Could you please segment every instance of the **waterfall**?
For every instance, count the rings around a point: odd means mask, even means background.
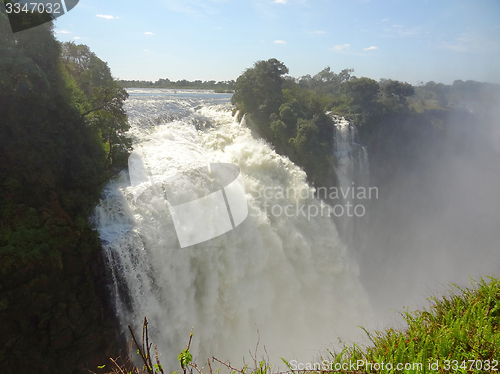
[[[321,208],[322,203],[314,198],[313,190],[307,185],[305,173],[287,158],[279,155],[263,140],[254,138],[250,130],[231,116],[230,96],[205,93],[173,94],[167,90],[131,90],[127,106],[134,145],[153,181],[148,189],[143,183],[131,183],[126,172],[108,185],[93,218],[104,246],[114,284],[113,295],[122,325],[138,327],[146,315],[150,323],[150,340],[157,345],[163,366],[171,370],[178,370],[177,356],[186,347],[190,330],[195,327],[191,351],[200,364],[212,355],[235,364],[252,361],[248,351],[253,351],[259,338],[261,350],[264,346],[275,364],[280,358],[310,360],[342,338],[361,336],[358,325],[366,325],[372,316],[368,299],[358,279],[358,267],[339,238],[335,225],[329,217],[301,213]],[[187,176],[186,188],[168,192],[178,198],[190,193],[200,196],[207,193],[204,177],[194,176],[193,172],[213,163],[233,164],[239,168],[249,212],[245,220],[226,233],[195,245],[181,248],[169,206],[167,202],[154,200],[164,181],[176,175]],[[200,209],[199,215],[212,222],[214,211]]]
[[[368,155],[366,147],[360,144],[358,140],[357,129],[354,124],[342,117],[330,114],[335,123],[334,142],[334,154],[336,161],[335,174],[336,172],[338,183],[338,187],[341,192],[342,204],[345,205],[355,206],[356,202],[351,193],[347,193],[350,189],[365,188],[369,188],[369,170]],[[353,214],[349,215],[345,214],[337,220],[341,237],[348,246],[352,247],[355,236],[356,224],[359,224],[364,217],[357,217]]]

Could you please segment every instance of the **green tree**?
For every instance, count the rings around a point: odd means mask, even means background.
[[[351,99],[354,106],[367,107],[371,106],[378,98],[379,91],[379,87],[378,83],[374,80],[370,78],[362,77],[363,78],[358,78],[344,82],[341,87],[341,92]]]
[[[259,134],[273,144],[277,152],[287,155],[292,161],[304,168],[310,180],[319,185],[324,185],[330,181],[333,165],[333,159],[329,155],[333,140],[333,120],[325,114],[325,110],[331,101],[322,96],[312,89],[303,86],[311,82],[304,82],[297,83],[295,79],[283,76],[289,72],[284,64],[275,59],[256,62],[252,68],[246,70],[236,81],[234,85],[235,91],[232,100],[241,113],[250,115],[248,123],[258,130]],[[331,75],[328,68],[325,72],[325,82]]]
[[[347,115],[350,117],[359,125],[363,125],[374,121],[375,118],[381,115],[381,109],[378,100],[380,96],[380,91],[379,84],[373,79],[363,77],[361,78],[356,78],[342,83],[341,87],[341,91],[347,99],[348,103],[346,107],[348,113],[342,113]],[[335,103],[336,104],[342,106],[342,103]]]
[[[336,74],[332,71],[331,71],[330,67],[326,67],[310,79],[308,88],[312,89],[320,95],[326,95],[331,94],[337,97],[340,93],[340,88],[343,82],[344,83],[354,78],[350,75],[355,69],[343,69],[340,73]]]
[[[267,121],[271,113],[276,113],[283,102],[283,96],[282,92],[284,80],[282,76],[288,73],[288,68],[281,62],[274,58],[266,61],[259,61],[255,63],[253,67],[246,70],[236,81],[234,85],[234,94],[232,98],[232,103],[236,104],[241,113],[248,113]]]
[[[415,91],[413,86],[408,83],[403,83],[398,81],[390,80],[382,80],[380,84],[381,95],[382,95],[381,101],[390,112],[398,113],[409,112],[409,104],[406,97],[412,96]]]
[[[104,165],[109,175],[113,175],[126,166],[128,157],[132,147],[130,138],[125,135],[129,128],[128,119],[123,106],[129,94],[113,78],[107,64],[96,56],[86,45],[79,45],[69,42],[62,45],[62,60],[67,72],[73,79],[79,89],[86,97],[85,101],[78,100],[81,113],[87,123],[100,131],[103,144],[107,154],[106,160]],[[77,89],[73,89],[76,97],[81,98]]]

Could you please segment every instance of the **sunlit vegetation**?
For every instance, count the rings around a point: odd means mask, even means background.
[[[252,127],[257,130],[260,135],[272,143],[278,152],[289,156],[291,160],[305,169],[311,181],[321,185],[328,185],[332,182],[334,161],[330,155],[333,143],[333,120],[325,112],[327,98],[320,96],[313,90],[302,87],[294,81],[285,77],[289,69],[281,62],[275,59],[256,62],[253,67],[246,70],[237,80],[234,86],[235,92],[232,99],[240,116],[247,115],[247,123]]]
[[[87,125],[92,128],[98,129],[107,155],[104,164],[104,169],[116,174],[116,169],[122,170],[127,164],[128,156],[131,150],[131,139],[125,135],[129,128],[127,116],[123,107],[124,102],[128,97],[128,93],[113,78],[110,70],[106,63],[101,60],[85,45],[77,45],[73,43],[63,43],[62,48],[62,62],[68,74],[66,79],[71,90],[71,95]]]
[[[395,367],[397,363],[423,363],[423,370],[396,370],[391,372],[411,373],[415,372],[424,373],[438,372],[475,373],[494,372],[500,370],[500,280],[493,278],[474,282],[472,288],[462,289],[456,286],[454,292],[447,296],[430,298],[431,304],[428,309],[402,313],[406,326],[398,329],[389,329],[372,334],[368,334],[373,344],[366,348],[350,347],[345,349],[343,354],[351,360],[365,360],[372,363],[391,362]],[[388,373],[391,370],[379,370],[375,372]],[[336,359],[341,359],[343,355],[337,355]]]

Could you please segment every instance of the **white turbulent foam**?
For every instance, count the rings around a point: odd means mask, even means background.
[[[336,228],[331,219],[319,217],[308,219],[302,216],[275,216],[262,208],[265,201],[270,205],[320,204],[314,199],[263,197],[264,188],[293,187],[297,190],[306,189],[305,173],[285,157],[278,155],[264,141],[254,138],[244,124],[237,123],[231,116],[228,104],[206,106],[196,111],[189,109],[181,119],[162,122],[152,117],[163,116],[167,98],[141,97],[132,95],[127,108],[130,114],[135,147],[143,151],[152,174],[157,176],[178,174],[211,162],[233,163],[241,169],[251,214],[240,226],[226,234],[191,247],[180,249],[172,222],[167,212],[161,212],[146,200],[134,202],[132,189],[125,172],[120,179],[109,184],[94,217],[104,244],[115,286],[114,293],[120,318],[124,327],[128,324],[138,327],[146,315],[150,323],[151,340],[157,344],[163,365],[173,370],[178,369],[177,355],[185,348],[192,326],[195,333],[191,350],[200,362],[213,355],[236,364],[245,356],[248,362],[257,342],[257,329],[260,334],[260,348],[264,346],[275,363],[280,357],[310,359],[337,341],[338,336],[359,331],[358,324],[366,323],[371,314],[367,299],[358,279],[358,269],[339,240]],[[210,123],[202,130],[196,130],[195,125],[206,120]],[[177,108],[185,106],[187,101],[178,99]],[[191,107],[201,104],[187,100]],[[149,126],[156,121],[156,127]]]

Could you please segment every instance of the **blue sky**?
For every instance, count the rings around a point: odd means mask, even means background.
[[[78,6],[55,22],[58,40],[87,44],[101,59],[108,63],[115,77],[125,79],[156,80],[160,78],[198,80],[226,80],[235,79],[256,61],[275,57],[287,65],[292,76],[313,75],[329,65],[335,73],[347,68],[355,69],[354,76],[403,80],[415,85],[432,80],[450,84],[456,79],[486,81],[500,84],[500,0],[356,0],[346,1],[324,0],[148,0],[139,2],[130,0],[80,0]]]

